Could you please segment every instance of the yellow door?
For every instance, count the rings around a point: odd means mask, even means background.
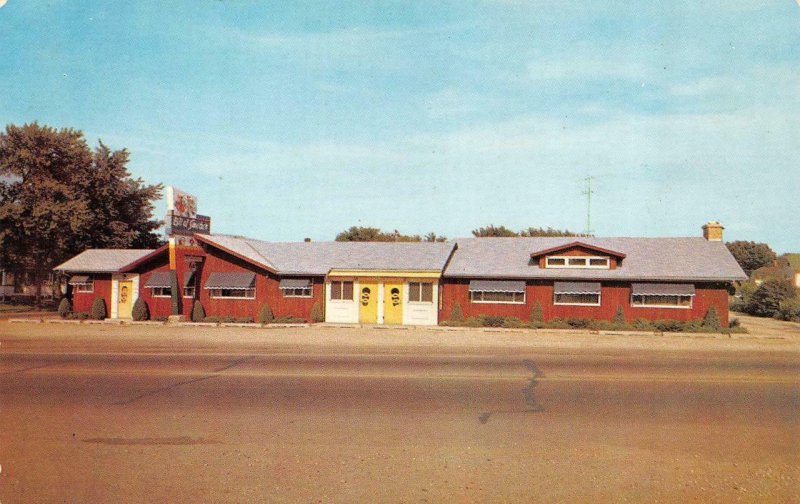
[[[403,322],[402,310],[403,306],[403,299],[402,284],[385,284],[384,301],[384,324],[402,324]]]
[[[373,324],[377,323],[377,308],[378,288],[377,284],[369,284],[361,283],[359,289],[358,296],[359,308],[359,322],[365,324]]]
[[[118,305],[117,314],[118,318],[132,318],[132,312],[133,281],[125,281],[123,282],[119,282]]]

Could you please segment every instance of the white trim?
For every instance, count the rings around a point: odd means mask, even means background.
[[[573,293],[553,293],[553,306],[584,306],[597,307],[601,306],[602,302],[602,293],[597,293],[598,301],[597,303],[571,303],[557,302],[556,298],[558,294],[564,294],[568,295]],[[580,295],[596,295],[593,293],[584,293]]]
[[[634,294],[631,294],[629,301],[632,308],[669,309],[693,309],[693,303],[694,295],[684,295],[668,294],[664,295],[646,294],[636,294],[636,296],[665,296],[684,297],[688,297],[690,302],[688,306],[684,305],[656,305],[634,304],[633,300]]]
[[[611,261],[609,256],[546,256],[545,261],[545,269],[610,269],[611,265]],[[585,264],[580,266],[576,265],[569,265],[569,259],[585,259]],[[590,265],[591,260],[601,259],[606,261],[606,264],[601,266],[594,265]],[[565,265],[556,265],[550,264],[550,259],[564,259]]]

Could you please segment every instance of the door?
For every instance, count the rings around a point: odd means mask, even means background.
[[[359,287],[358,299],[359,305],[359,322],[363,324],[373,324],[377,323],[377,308],[378,288],[377,284],[367,284],[361,283]]]
[[[133,281],[120,281],[119,284],[118,305],[117,314],[118,318],[123,318],[127,319],[132,318],[132,308],[133,286]]]
[[[403,297],[402,284],[385,284],[384,299],[384,324],[396,324],[398,325],[403,323]]]

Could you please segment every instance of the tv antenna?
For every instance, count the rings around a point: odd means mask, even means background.
[[[591,184],[594,177],[592,176],[587,176],[584,180],[586,183],[586,188],[581,194],[586,195],[587,199],[587,217],[585,233],[586,236],[593,236],[594,231],[591,226],[591,197],[594,192],[592,189]]]

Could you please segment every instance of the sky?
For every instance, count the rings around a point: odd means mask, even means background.
[[[31,123],[80,129],[92,147],[99,142],[130,152],[129,172],[149,183],[164,183],[198,196],[198,212],[212,217],[212,232],[243,235],[268,241],[329,240],[352,225],[370,226],[406,234],[436,233],[455,239],[490,224],[512,228],[553,227],[582,233],[587,227],[586,177],[592,177],[591,229],[596,236],[700,236],[702,223],[718,219],[725,227],[725,239],[765,242],[778,252],[800,251],[800,6],[794,0],[634,2],[515,1],[279,2],[237,0],[151,1],[7,0],[0,10],[0,125]],[[156,213],[163,217],[167,204],[159,202]]]

